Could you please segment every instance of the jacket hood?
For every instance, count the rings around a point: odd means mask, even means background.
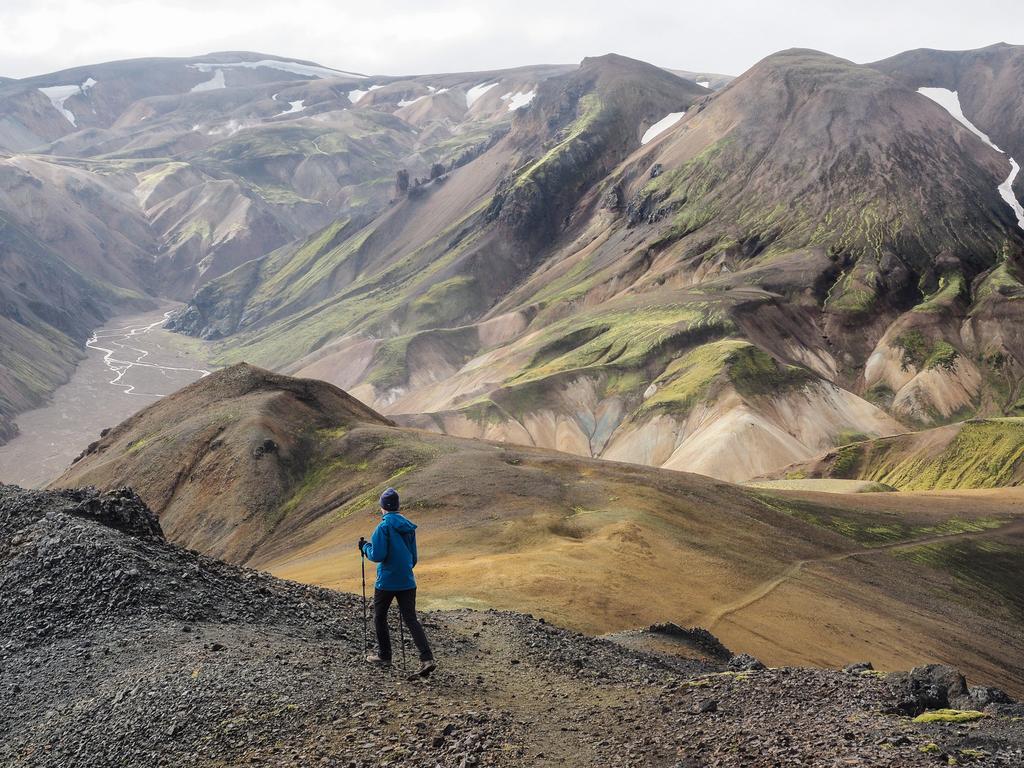
[[[414,531],[417,526],[398,512],[389,512],[383,516],[383,523],[400,532],[407,532]]]

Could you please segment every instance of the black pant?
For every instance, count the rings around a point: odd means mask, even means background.
[[[375,589],[373,598],[374,624],[378,642],[380,659],[391,661],[392,651],[387,615],[392,599],[397,598],[398,606],[402,619],[407,627],[420,654],[420,661],[432,660],[433,656],[423,628],[416,615],[415,606],[416,589],[397,591]]]

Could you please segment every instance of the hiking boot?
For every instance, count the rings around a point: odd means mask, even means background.
[[[428,677],[436,668],[436,663],[433,659],[422,662],[420,668],[416,674],[422,677]]]
[[[377,654],[371,654],[366,657],[366,661],[371,664],[382,666],[391,666],[391,660],[382,658]]]

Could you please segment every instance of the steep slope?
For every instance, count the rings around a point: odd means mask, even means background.
[[[1024,157],[1024,46],[999,43],[982,49],[959,51],[924,49],[909,51],[870,65],[913,88],[940,87],[959,93],[965,114],[1011,154],[1018,158]]]
[[[993,664],[992,659],[1020,659],[1021,604],[1015,585],[1024,548],[1020,495],[978,500],[903,497],[864,501],[763,494],[696,476],[396,428],[327,383],[285,378],[241,364],[215,373],[144,411],[104,436],[57,482],[61,486],[133,487],[154,510],[172,541],[300,581],[355,589],[358,572],[343,565],[351,559],[352,542],[373,528],[377,495],[388,485],[399,486],[409,513],[420,525],[422,600],[434,607],[488,606],[538,612],[558,623],[591,632],[620,631],[669,620],[681,624],[710,624],[728,645],[747,648],[774,663],[839,664],[866,657],[889,669],[926,656],[955,663],[979,677],[1024,683],[1024,670],[1015,662]],[[915,562],[902,555],[935,544],[1001,548],[1006,570],[988,569],[988,583],[965,580],[940,561]],[[957,567],[982,568],[980,554]],[[638,601],[637,587],[659,585]]]
[[[999,189],[1007,174],[1006,159],[935,103],[876,70],[816,52],[798,50],[772,55],[713,96],[619,58],[588,60],[575,74],[547,80],[505,138],[362,229],[341,221],[302,246],[244,266],[198,295],[176,327],[205,337],[231,336],[220,347],[224,363],[242,358],[331,381],[404,423],[464,436],[479,436],[744,480],[815,456],[855,435],[883,436],[976,413],[1011,414],[1024,369],[1014,302],[1024,237]]]
[[[0,676],[0,760],[10,766],[67,766],[87,755],[90,766],[117,766],[163,760],[179,765],[380,763],[382,759],[407,765],[661,765],[770,766],[784,758],[800,765],[831,765],[852,755],[870,766],[930,767],[939,753],[971,762],[983,752],[992,765],[1011,765],[1022,756],[1021,707],[1000,690],[971,686],[952,668],[923,667],[897,675],[765,667],[746,656],[710,661],[639,651],[567,631],[520,614],[462,611],[429,613],[425,622],[441,666],[429,681],[404,682],[398,673],[364,664],[358,597],[304,586],[219,562],[166,543],[150,512],[130,491],[35,493],[0,485],[0,631],[6,639]],[[905,716],[949,704],[986,711],[956,729]]]

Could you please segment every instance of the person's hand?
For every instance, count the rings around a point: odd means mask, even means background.
[[[363,550],[364,546],[367,542],[364,537],[360,537],[359,541],[358,542],[358,549],[362,554]]]

